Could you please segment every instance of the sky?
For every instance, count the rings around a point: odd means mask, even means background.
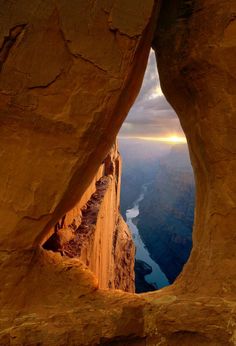
[[[143,82],[141,90],[124,123],[123,124],[119,134],[119,138],[128,137],[139,137],[151,139],[160,138],[164,139],[164,137],[171,136],[184,136],[177,115],[165,98],[161,90],[159,78],[156,65],[155,54],[153,50],[151,50],[148,63]]]

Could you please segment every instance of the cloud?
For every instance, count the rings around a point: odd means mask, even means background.
[[[161,90],[159,78],[156,65],[155,52],[152,50],[150,54],[148,63],[143,82],[142,88],[123,125],[120,131],[120,136],[161,136],[170,133],[182,134],[182,130],[177,115],[165,98]]]

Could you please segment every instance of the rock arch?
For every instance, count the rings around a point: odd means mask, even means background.
[[[179,116],[188,141],[197,184],[197,204],[193,254],[182,275],[175,285],[159,292],[137,296],[120,292],[96,290],[95,278],[74,260],[64,260],[58,255],[49,254],[38,246],[43,242],[50,228],[79,198],[107,153],[140,87],[161,3],[153,0],[128,2],[123,0],[73,1],[59,0],[55,1],[26,0],[11,2],[2,3],[0,35],[0,51],[1,167],[0,210],[1,302],[1,321],[0,340],[3,345],[25,344],[66,345],[126,344],[141,345],[233,345],[235,341],[235,314],[234,310],[235,288],[235,202],[236,188],[234,176],[235,168],[235,46],[235,1],[203,0],[188,1],[180,0],[163,2],[154,41],[162,85],[165,94]]]

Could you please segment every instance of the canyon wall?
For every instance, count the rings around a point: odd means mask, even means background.
[[[134,281],[134,269],[135,247],[130,232],[119,211],[120,203],[121,163],[120,157],[116,144],[112,149],[104,160],[99,168],[97,173],[77,204],[59,220],[50,233],[52,234],[42,247],[45,249],[60,253],[63,256],[80,259],[95,275],[98,281],[98,287],[105,289],[109,288],[120,289],[129,292],[135,292]]]
[[[102,266],[111,258],[105,253],[101,255],[99,246],[93,249],[94,257],[88,256],[82,251],[83,258],[102,279],[99,283],[94,273],[77,257],[64,256],[60,253],[44,249],[43,245],[53,233],[55,224],[62,222],[62,217],[69,212],[67,219],[69,225],[71,216],[81,207],[78,203],[86,191],[96,192],[90,184],[114,142],[119,129],[140,88],[147,62],[156,19],[156,4],[155,0],[126,2],[122,0],[71,0],[18,0],[13,3],[9,1],[1,1],[0,22],[0,154],[1,159],[0,172],[0,280],[2,284],[0,291],[0,345],[15,343],[19,345],[42,344],[94,344],[83,332],[89,329],[93,320],[90,315],[97,305],[87,306],[82,303],[83,298],[98,291],[98,286],[109,286],[130,290],[134,274],[124,275],[123,268],[133,260],[128,258],[130,249],[129,236],[121,218],[116,219],[116,229],[112,240],[109,234],[109,247],[113,243],[114,275],[108,278],[108,270]],[[95,234],[97,238],[93,243],[94,247],[99,244],[103,229],[113,222],[115,210],[107,208],[110,202],[115,203],[114,185],[107,176],[108,191],[100,207],[96,227],[102,231]],[[89,328],[77,325],[76,341],[65,340],[69,323],[55,316],[59,313],[67,318],[72,310],[83,306],[86,313],[76,312],[75,320],[89,317]],[[42,327],[42,321],[31,324],[30,331],[23,330],[29,324],[25,321],[32,316],[44,319],[52,318],[58,325],[49,329],[49,334],[44,336],[34,330]],[[99,294],[102,300],[100,322],[96,321],[96,326],[103,326],[103,309],[105,305],[109,316],[109,306]],[[21,327],[14,337],[15,321],[20,316],[24,317],[20,323]],[[96,327],[93,338],[100,333],[100,327]],[[97,253],[101,258],[100,266],[96,257]],[[126,250],[127,257],[123,256],[122,248]],[[74,222],[80,222],[80,214]],[[110,215],[110,220],[102,217]],[[65,235],[70,237],[70,231]]]
[[[141,237],[153,259],[157,262],[167,277],[170,283],[173,283],[176,278],[181,272],[184,265],[187,261],[191,251],[192,245],[192,232],[194,213],[194,178],[189,158],[187,146],[178,144],[172,148],[169,154],[160,159],[155,178],[148,187],[143,199],[140,203],[140,212],[138,218],[138,226]]]
[[[177,111],[188,141],[197,184],[197,198],[192,255],[179,280],[173,285],[158,292],[140,295],[114,290],[100,290],[95,275],[76,257],[71,258],[41,247],[52,234],[50,230],[79,201],[108,152],[122,123],[140,88],[157,20],[156,1],[88,0],[18,0],[1,2],[0,21],[0,108],[1,112],[0,143],[1,164],[0,169],[0,307],[0,345],[54,345],[83,346],[107,345],[218,346],[236,344],[235,285],[235,198],[236,194],[235,177],[235,50],[235,1],[205,0],[163,0],[154,42],[163,89],[168,99]]]
[[[235,1],[202,0],[194,1],[176,1],[166,0],[163,4],[154,41],[154,46],[156,53],[161,85],[166,96],[178,115],[187,139],[196,182],[196,205],[193,235],[193,250],[182,274],[176,284],[181,291],[200,292],[204,294],[235,296],[236,292],[236,248],[235,235],[236,205],[236,181],[233,173],[236,167],[235,127],[236,107],[236,58],[236,22],[235,18],[236,6]]]

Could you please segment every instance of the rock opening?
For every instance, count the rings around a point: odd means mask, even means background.
[[[151,51],[141,90],[122,127],[119,136],[119,144],[123,161],[123,173],[121,187],[121,211],[128,224],[132,234],[136,248],[135,274],[136,278],[136,293],[156,290],[172,284],[181,272],[190,254],[192,246],[192,231],[194,215],[194,179],[187,146],[186,140],[177,116],[173,109],[166,100],[161,90],[154,51]]]
[[[164,346],[191,345],[233,345],[235,341],[236,254],[235,227],[236,212],[235,201],[236,190],[235,129],[236,90],[235,27],[236,0],[146,1],[30,0],[16,1],[1,1],[0,22],[0,109],[1,113],[0,140],[0,220],[0,307],[0,345],[84,345],[114,344],[149,345],[160,344]],[[193,247],[190,257],[181,274],[173,285],[158,291],[140,295],[125,292],[135,285],[126,269],[133,266],[134,249],[125,224],[117,211],[119,184],[113,170],[109,177],[112,181],[107,188],[101,206],[97,236],[93,253],[96,258],[101,254],[99,262],[88,258],[92,270],[88,270],[82,260],[43,249],[41,245],[52,235],[56,223],[60,220],[58,228],[73,224],[75,206],[81,201],[80,209],[96,191],[96,183],[102,176],[103,169],[97,173],[112,144],[140,88],[151,44],[158,55],[158,67],[163,93],[178,115],[187,138],[196,181],[196,208],[193,236]],[[101,230],[108,229],[108,223],[114,231],[101,238]],[[28,23],[22,30],[10,31],[23,23]],[[101,247],[109,249],[109,253],[100,251]],[[112,290],[107,287],[124,290]]]

